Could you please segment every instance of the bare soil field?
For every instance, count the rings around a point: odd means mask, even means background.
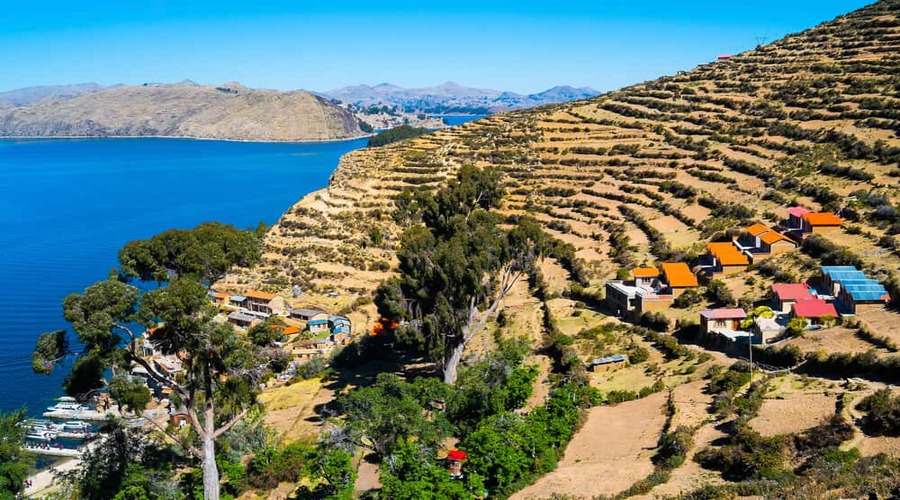
[[[853,331],[842,327],[835,327],[816,331],[808,332],[802,337],[795,338],[784,343],[787,345],[795,345],[804,352],[814,352],[818,351],[856,353],[872,350],[875,347],[870,343],[856,337]]]
[[[765,399],[758,416],[750,421],[751,427],[765,437],[798,432],[817,425],[834,414],[836,396],[822,393],[796,393],[787,394],[776,399]]]
[[[646,398],[613,406],[602,406],[591,409],[584,425],[570,443],[557,469],[540,479],[536,483],[513,495],[512,499],[529,499],[548,498],[554,493],[569,495],[579,498],[590,498],[594,496],[614,494],[627,488],[632,484],[650,474],[653,469],[650,459],[653,454],[665,419],[663,409],[666,393],[657,393]]]

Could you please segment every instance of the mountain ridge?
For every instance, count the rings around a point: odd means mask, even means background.
[[[74,95],[49,95],[19,106],[0,108],[0,137],[63,137],[72,136],[95,137],[119,136],[130,137],[155,136],[261,141],[312,141],[346,139],[364,135],[355,116],[324,98],[301,91],[283,92],[248,88],[234,81],[219,85],[199,85],[189,80],[174,84],[146,84],[138,86],[118,86],[81,92]]]

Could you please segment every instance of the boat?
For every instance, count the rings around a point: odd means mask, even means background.
[[[65,422],[62,426],[64,431],[77,431],[86,432],[91,429],[91,424],[83,421],[77,420],[70,420]]]
[[[50,431],[57,431],[60,429],[60,425],[50,420],[40,419],[30,419],[25,421],[24,421],[22,425],[31,429],[37,430]]]
[[[51,441],[57,438],[57,434],[52,431],[43,430],[31,429],[26,432],[26,439],[44,441]]]
[[[55,405],[47,408],[51,412],[61,411],[66,412],[79,412],[88,410],[88,408],[81,404],[76,402],[62,401]]]

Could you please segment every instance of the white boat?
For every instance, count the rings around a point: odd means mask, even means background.
[[[42,441],[50,441],[56,439],[57,435],[56,433],[51,431],[31,429],[26,433],[26,439]]]
[[[56,431],[60,430],[60,425],[54,422],[49,420],[39,419],[31,419],[24,421],[22,425],[29,428],[34,430],[51,431]]]
[[[65,422],[62,427],[66,431],[80,431],[85,432],[91,429],[91,425],[88,423],[83,421],[77,420],[71,420]]]
[[[82,404],[75,402],[61,401],[55,405],[47,408],[47,409],[52,412],[56,411],[75,412],[85,411],[89,409]]]

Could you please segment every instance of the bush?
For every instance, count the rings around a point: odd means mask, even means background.
[[[862,428],[867,434],[877,436],[900,436],[900,397],[893,397],[890,389],[886,388],[877,391],[864,399],[857,405],[857,409],[868,413],[862,419]]]

